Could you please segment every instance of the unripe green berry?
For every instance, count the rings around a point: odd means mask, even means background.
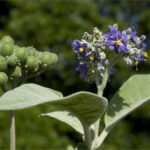
[[[38,58],[37,58],[33,56],[28,56],[27,58],[25,67],[28,67],[26,68],[33,71],[37,71],[39,68],[39,62]]]
[[[9,66],[15,66],[16,65],[18,60],[16,56],[14,55],[12,55],[7,58],[7,62]]]
[[[44,52],[42,55],[41,60],[41,64],[45,66],[48,66],[57,61],[57,58],[55,54],[48,52]]]
[[[5,57],[1,56],[0,57],[0,71],[5,71],[7,68],[7,61]]]
[[[0,50],[1,55],[6,56],[10,56],[13,52],[13,45],[9,43],[3,43],[3,44]]]
[[[36,51],[34,54],[35,57],[39,59],[43,58],[42,57],[42,52]]]
[[[2,42],[7,43],[14,44],[14,42],[13,38],[12,38],[9,36],[4,36],[1,40]]]
[[[14,51],[16,51],[16,49],[21,48],[17,45],[14,45]]]
[[[34,56],[36,52],[36,49],[32,47],[27,47],[29,57],[30,56]]]
[[[15,55],[17,56],[18,60],[21,60],[19,61],[24,62],[26,60],[28,53],[26,48],[17,48],[15,51]]]
[[[14,68],[13,69],[11,72],[10,76],[14,78],[16,78],[21,77],[22,73],[21,68],[18,66],[17,66]]]
[[[0,85],[4,85],[8,80],[8,77],[6,73],[2,72],[0,72]]]
[[[56,63],[58,60],[58,58],[56,54],[55,53],[51,53],[51,57],[52,63]]]

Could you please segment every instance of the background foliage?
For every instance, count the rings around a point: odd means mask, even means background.
[[[82,90],[91,91],[96,93],[96,89],[95,85],[86,83],[80,79],[78,74],[75,69],[77,64],[76,57],[72,50],[72,43],[74,39],[80,39],[85,31],[91,33],[94,26],[96,26],[103,31],[107,31],[107,25],[117,23],[120,25],[120,29],[126,28],[133,25],[137,29],[139,34],[147,34],[147,43],[150,44],[150,33],[149,35],[150,27],[150,0],[90,0],[32,0],[0,0],[0,38],[4,35],[10,35],[17,41],[20,46],[22,45],[27,46],[32,45],[36,48],[41,51],[49,50],[58,54],[59,58],[59,63],[51,68],[49,71],[35,78],[29,80],[29,82],[33,82],[45,86],[49,87],[62,92],[66,95]],[[53,119],[45,118],[39,118],[38,114],[49,112],[49,106],[42,106],[20,111],[16,111],[17,146],[20,150],[46,149],[58,149],[62,150],[66,148],[68,144],[73,144],[75,147],[75,143],[81,141],[78,134],[74,132],[71,128],[64,124]],[[150,135],[147,131],[149,130],[150,123],[149,119],[150,115],[150,105],[145,105],[127,117],[118,125],[113,130],[102,147],[103,150],[108,150],[140,149],[142,150],[149,149],[150,145]],[[126,80],[133,74],[140,73],[150,73],[150,59],[149,61],[138,66],[138,72],[134,68],[130,68],[126,66],[121,62],[117,64],[115,73],[112,77],[106,88],[104,95],[109,99],[120,86]],[[8,136],[9,132],[8,128],[9,124],[9,117],[8,112],[0,112],[0,149],[8,149],[9,140]]]

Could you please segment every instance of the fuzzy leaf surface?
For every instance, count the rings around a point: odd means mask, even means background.
[[[117,122],[128,114],[150,100],[150,75],[134,75],[126,81],[116,93],[109,103],[105,116],[105,122],[106,130],[114,126]]]

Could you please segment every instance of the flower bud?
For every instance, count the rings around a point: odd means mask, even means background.
[[[15,66],[16,65],[18,60],[16,56],[14,55],[12,55],[7,58],[7,62],[9,66]]]
[[[2,47],[1,45],[0,53],[4,56],[10,56],[13,52],[13,45],[10,43],[3,43]]]
[[[28,67],[26,68],[33,71],[37,71],[39,68],[39,61],[36,57],[32,56],[28,56],[27,58],[25,67]]]
[[[0,57],[0,71],[5,71],[7,68],[7,61],[5,57],[1,56]]]
[[[90,33],[85,32],[83,36],[83,39],[91,42],[93,38],[92,35],[88,34]]]
[[[24,62],[26,60],[28,53],[26,48],[22,47],[23,48],[17,48],[15,52],[16,57],[17,55],[18,60],[21,60],[19,61]]]
[[[18,66],[17,66],[11,70],[10,76],[14,78],[17,78],[21,76],[22,74],[21,68]]]
[[[0,40],[5,43],[14,44],[14,42],[13,38],[12,38],[9,36],[5,36]]]

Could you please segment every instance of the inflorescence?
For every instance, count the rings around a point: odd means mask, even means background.
[[[99,29],[95,27],[92,35],[86,32],[84,34],[81,40],[75,40],[73,43],[73,49],[78,55],[78,59],[80,62],[78,66],[77,67],[77,71],[81,72],[80,73],[81,78],[91,82],[91,81],[95,81],[98,79],[96,78],[101,79],[104,75],[105,70],[109,68],[109,74],[113,74],[112,73],[114,69],[113,66],[116,59],[120,58],[128,65],[137,67],[137,65],[144,61],[146,61],[146,57],[148,57],[148,55],[146,51],[147,44],[144,42],[147,36],[143,35],[140,37],[137,36],[137,33],[135,29],[129,28],[126,30],[122,31],[122,32],[118,30],[118,25],[112,25],[114,26],[109,25],[110,32],[103,34]],[[113,59],[109,58],[111,51],[115,54],[114,55]]]

